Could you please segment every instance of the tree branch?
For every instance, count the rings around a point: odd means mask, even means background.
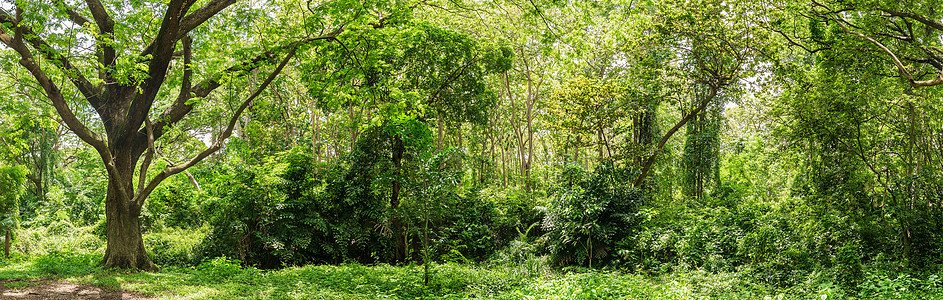
[[[194,2],[186,0],[173,0],[169,4],[156,37],[153,42],[155,46],[148,67],[148,77],[139,86],[142,92],[135,95],[131,103],[122,127],[126,128],[118,139],[124,142],[131,142],[138,130],[144,122],[159,91],[162,84],[166,79],[166,75],[169,63],[172,59],[177,40],[176,36],[182,16]]]
[[[100,88],[93,85],[82,74],[79,69],[72,64],[67,57],[58,52],[46,42],[42,39],[30,28],[26,26],[20,26],[19,22],[12,15],[0,8],[0,24],[6,24],[11,28],[15,28],[22,31],[24,40],[33,48],[37,50],[47,60],[52,61],[55,66],[62,70],[62,74],[66,75],[83,96],[89,100],[93,105],[99,101]],[[24,47],[23,51],[31,52]],[[21,53],[21,57],[26,57]]]
[[[96,53],[99,59],[99,63],[103,66],[111,66],[114,62],[116,55],[115,49],[108,40],[113,38],[114,28],[115,23],[102,4],[99,0],[86,0],[87,5],[99,29],[99,34],[96,38],[96,45],[99,49]],[[101,76],[103,80],[108,74],[103,70]]]
[[[908,18],[924,24],[928,26],[937,30],[943,31],[943,23],[938,22],[931,19],[925,16],[913,13],[896,11],[892,10],[882,9],[881,11],[889,15],[904,18]]]
[[[213,144],[190,160],[183,164],[169,167],[161,172],[153,178],[151,180],[142,192],[136,194],[133,200],[138,206],[143,205],[144,201],[151,192],[165,179],[171,176],[184,171],[207,157],[221,148],[224,142],[232,133],[236,124],[244,111],[251,105],[253,100],[258,97],[261,93],[281,72],[287,64],[294,56],[296,52],[296,48],[291,48],[279,64],[266,79],[240,106],[233,114],[226,128],[215,140]]]
[[[175,39],[181,39],[194,29],[204,23],[210,18],[229,6],[235,3],[237,0],[213,0],[184,17],[180,22],[180,26],[175,34]],[[156,40],[143,49],[141,56],[145,56],[152,53],[156,44]]]
[[[98,26],[101,33],[112,33],[114,28],[114,21],[111,17],[107,12],[102,4],[99,0],[86,0],[87,6],[92,14],[93,18]]]
[[[83,16],[78,13],[64,2],[64,0],[53,0],[53,2],[61,12],[65,13],[69,18],[69,20],[76,24],[80,26],[84,26],[84,24],[91,22],[89,19]]]
[[[16,36],[12,37],[3,32],[0,32],[0,42],[11,48],[19,54],[21,58],[19,64],[28,70],[42,88],[67,127],[81,139],[93,147],[99,154],[103,161],[107,172],[111,178],[121,178],[114,164],[114,158],[109,150],[106,141],[86,127],[75,115],[65,100],[60,89],[42,70],[24,43],[22,37],[22,31],[18,31]],[[119,197],[124,200],[130,200],[128,192],[123,185],[118,184],[114,186],[119,193]],[[17,27],[22,29],[26,27]]]
[[[894,53],[880,42],[866,35],[854,30],[848,28],[843,20],[832,19],[842,27],[845,32],[858,36],[870,42],[880,48],[884,52],[890,56],[893,62],[904,77],[909,82],[912,87],[922,87],[939,85],[943,85],[943,69],[941,72],[936,78],[928,80],[919,81],[915,80],[913,74],[909,71],[906,68],[896,54]]]
[[[706,108],[706,107],[716,96],[721,87],[719,86],[711,85],[709,94],[707,96],[697,107],[686,115],[667,132],[662,137],[656,147],[654,152],[644,163],[640,174],[632,184],[636,187],[640,187],[646,178],[657,157],[659,152],[664,146],[673,134],[679,130],[683,126],[693,117]]]
[[[176,38],[179,39],[184,37],[191,31],[205,22],[210,18],[229,6],[235,3],[237,0],[215,0],[208,3],[189,14],[186,15],[182,20],[180,24],[180,28],[177,33]]]
[[[152,128],[153,127],[149,119],[145,119],[145,127],[147,131],[148,137],[148,149],[143,162],[139,171],[139,178],[137,190],[135,194],[137,195],[141,194],[144,188],[146,177],[147,172],[154,156],[156,151],[154,144],[154,138]]]
[[[154,128],[154,132],[155,138],[160,138],[163,134],[166,128],[172,127],[191,111],[196,103],[187,103],[193,98],[204,98],[211,92],[222,85],[224,78],[239,77],[244,76],[268,62],[274,61],[279,53],[289,50],[294,51],[294,49],[301,45],[320,40],[334,40],[343,30],[343,28],[339,28],[329,33],[321,36],[307,38],[296,41],[287,45],[274,48],[248,60],[236,64],[222,71],[211,76],[192,87],[190,93],[178,95],[178,98],[163,112],[159,116],[156,121]],[[141,145],[146,141],[146,132],[139,130],[135,143]]]

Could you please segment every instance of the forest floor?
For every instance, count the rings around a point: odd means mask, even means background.
[[[57,280],[39,279],[21,279],[16,278],[4,280],[1,284],[0,291],[0,299],[24,299],[28,300],[39,299],[78,299],[82,300],[113,299],[127,299],[131,300],[144,299],[152,299],[152,297],[148,297],[137,291],[116,290],[106,287],[97,286],[89,284],[79,284],[71,282]]]
[[[22,257],[0,262],[0,299],[444,299],[506,299],[510,300],[541,299],[772,299],[943,299],[943,288],[934,284],[915,284],[915,278],[876,278],[864,288],[848,289],[826,282],[810,283],[788,288],[774,287],[759,281],[748,272],[715,273],[698,270],[655,275],[613,270],[594,270],[588,269],[552,270],[541,263],[530,261],[514,264],[436,264],[429,268],[428,279],[422,266],[359,265],[355,264],[291,267],[275,270],[261,270],[243,267],[225,258],[208,261],[195,267],[179,268],[167,267],[158,272],[131,272],[99,269],[95,263],[100,256],[57,253],[38,257]]]

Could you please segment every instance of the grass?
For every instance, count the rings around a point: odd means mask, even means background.
[[[431,267],[432,275],[429,285],[424,284],[422,266],[358,265],[354,264],[293,267],[268,271],[240,267],[235,261],[223,258],[207,261],[194,268],[168,268],[156,273],[143,272],[135,273],[102,269],[96,266],[97,256],[87,254],[52,253],[35,257],[17,256],[0,263],[0,279],[7,289],[28,287],[34,279],[60,280],[99,286],[111,290],[126,289],[163,299],[478,299],[764,299],[943,299],[943,289],[936,283],[915,284],[913,278],[874,279],[866,285],[875,288],[865,288],[853,293],[827,283],[814,284],[786,289],[777,289],[752,281],[747,272],[733,273],[684,272],[655,276],[612,271],[574,270],[563,272],[504,265],[439,264]]]

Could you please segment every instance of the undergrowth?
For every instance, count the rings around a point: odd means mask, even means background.
[[[0,262],[0,277],[5,289],[23,288],[23,281],[14,279],[46,278],[101,286],[105,288],[135,290],[157,298],[230,299],[786,299],[943,299],[943,280],[935,274],[922,279],[910,276],[871,272],[867,281],[855,289],[846,289],[828,282],[811,279],[807,283],[784,289],[761,283],[751,277],[749,271],[714,273],[701,270],[675,272],[670,274],[650,275],[613,270],[569,269],[564,271],[545,269],[536,271],[526,264],[436,264],[430,268],[432,276],[428,285],[424,283],[422,265],[394,266],[384,264],[369,266],[355,264],[333,265],[313,265],[272,270],[261,270],[241,266],[239,261],[223,257],[205,261],[194,267],[167,267],[156,273],[107,270],[97,267],[97,255],[54,252],[32,257],[19,254]]]

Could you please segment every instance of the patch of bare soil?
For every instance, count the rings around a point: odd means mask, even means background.
[[[80,299],[84,300],[101,299],[129,299],[133,300],[142,299],[153,299],[138,292],[121,290],[115,291],[97,286],[60,281],[54,281],[38,279],[32,280],[13,279],[0,282],[0,299],[25,299],[29,300],[40,299]]]

